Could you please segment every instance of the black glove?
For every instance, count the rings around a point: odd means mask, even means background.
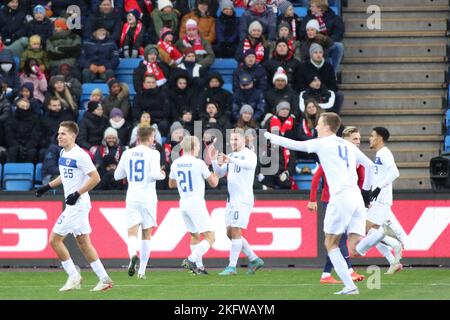
[[[381,190],[379,187],[375,188],[371,193],[370,200],[371,202],[376,200]]]
[[[40,197],[48,191],[52,189],[48,183],[47,185],[45,185],[39,188],[35,191],[35,195],[36,197]]]
[[[369,190],[363,190],[362,188],[361,192],[364,202],[365,207],[368,208],[370,204],[371,195],[371,191]]]
[[[80,194],[79,192],[75,192],[73,193],[68,196],[67,197],[65,203],[68,205],[74,205],[80,196]]]

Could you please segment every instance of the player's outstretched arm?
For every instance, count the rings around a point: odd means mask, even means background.
[[[272,144],[278,145],[287,148],[291,150],[297,151],[308,152],[307,144],[303,141],[298,141],[287,138],[272,134],[268,132],[264,132],[264,137],[268,140],[270,140]]]
[[[218,160],[212,160],[212,164],[214,172],[215,173],[221,178],[222,177],[224,177],[227,172],[227,168],[228,166],[224,164],[225,165],[220,166],[217,161]]]
[[[51,181],[46,185],[43,186],[39,188],[35,191],[35,195],[36,197],[40,197],[48,191],[57,187],[62,183],[60,176],[58,176],[58,177]]]
[[[177,188],[177,184],[176,180],[175,180],[171,178],[169,178],[168,183],[168,185],[170,189],[174,189]]]

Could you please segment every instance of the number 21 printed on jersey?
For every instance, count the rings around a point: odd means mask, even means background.
[[[192,180],[191,171],[187,171],[187,178],[186,176],[186,172],[182,171],[178,171],[177,174],[180,178],[179,182],[180,188],[182,191],[183,192],[187,192],[189,188],[189,192],[191,192],[193,191]]]

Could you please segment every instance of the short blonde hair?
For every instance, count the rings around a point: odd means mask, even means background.
[[[199,140],[196,136],[192,136],[188,135],[190,136],[185,136],[181,142],[181,147],[185,153],[193,153],[195,149],[199,150],[200,146],[200,144]]]
[[[324,12],[328,10],[329,9],[329,5],[328,0],[311,0],[310,3],[310,5],[314,5],[321,9]]]
[[[342,137],[345,138],[349,137],[354,133],[358,133],[359,131],[359,129],[357,127],[353,126],[346,126],[342,133]]]

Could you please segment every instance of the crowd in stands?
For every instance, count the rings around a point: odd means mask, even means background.
[[[217,129],[225,136],[226,129],[240,127],[247,130],[249,147],[253,147],[257,129],[262,128],[299,140],[316,138],[315,128],[319,114],[325,110],[340,113],[344,95],[338,90],[337,77],[343,54],[344,25],[341,17],[334,13],[327,0],[294,1],[280,0],[67,0],[2,0],[0,4],[0,162],[43,162],[44,183],[58,174],[59,148],[56,137],[59,122],[67,120],[77,121],[81,129],[77,143],[90,154],[102,177],[100,189],[125,189],[125,184],[113,180],[113,172],[125,148],[135,146],[137,128],[151,125],[157,130],[156,147],[161,153],[161,165],[168,170],[172,161],[171,152],[186,134],[194,134],[194,121],[202,121],[204,147],[211,142]],[[315,160],[314,157],[279,148],[279,170],[275,175],[265,176],[258,171],[255,188],[296,188],[292,178],[297,159]],[[230,81],[233,93],[225,89],[223,75],[210,69],[216,58],[235,59],[238,63]],[[133,80],[127,83],[118,81],[115,73],[121,59],[142,58],[133,75]],[[88,102],[81,101],[83,83],[106,83],[109,90],[105,93],[99,88],[92,91]],[[294,13],[294,4],[309,7],[306,17],[300,17]],[[166,181],[158,182],[158,188],[165,188]],[[244,14],[237,16],[236,10],[240,8]],[[215,141],[220,146],[226,141]]]

